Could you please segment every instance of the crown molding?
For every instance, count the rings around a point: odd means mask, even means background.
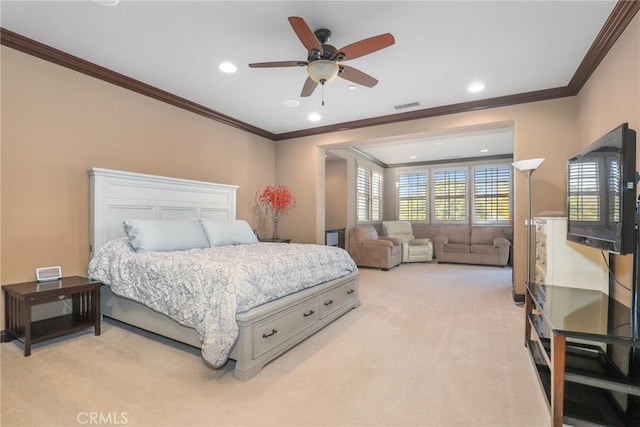
[[[374,126],[383,125],[438,116],[493,108],[572,96],[577,95],[640,8],[640,0],[618,0],[615,7],[567,86],[547,89],[512,95],[491,98],[388,115],[302,130],[276,134],[241,121],[160,89],[23,36],[0,27],[0,44],[56,64],[102,80],[222,123],[274,141],[278,141]]]
[[[640,1],[629,1],[619,0],[581,63],[567,86],[577,94],[583,87],[614,44],[640,9]]]
[[[0,27],[0,44],[53,63],[110,83],[208,118],[272,140],[277,135],[233,118],[186,99],[111,70],[67,53]]]

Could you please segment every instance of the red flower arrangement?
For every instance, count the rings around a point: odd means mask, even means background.
[[[278,185],[276,186],[267,186],[262,192],[258,192],[255,199],[258,204],[271,210],[275,217],[286,214],[295,207],[296,201],[288,187],[283,185]]]
[[[283,185],[279,185],[275,186],[267,186],[263,191],[256,194],[255,200],[260,205],[271,211],[273,224],[273,240],[278,240],[277,227],[278,221],[281,215],[287,214],[290,210],[294,208],[296,203],[295,199],[292,195],[288,187]]]

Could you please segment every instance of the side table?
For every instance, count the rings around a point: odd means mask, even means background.
[[[77,276],[72,276],[53,281],[43,282],[35,281],[1,286],[5,297],[5,324],[10,340],[14,338],[24,343],[24,356],[29,356],[31,352],[31,344],[72,333],[90,327],[94,327],[95,335],[100,335],[101,318],[100,313],[100,290],[101,282]],[[31,308],[36,305],[66,299],[71,299],[72,313],[52,318],[35,321],[31,321]]]

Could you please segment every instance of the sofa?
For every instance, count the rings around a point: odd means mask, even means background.
[[[486,265],[505,266],[509,263],[511,242],[506,238],[503,229],[492,227],[453,227],[441,227],[437,236],[432,239],[436,259],[438,263],[457,263]]]
[[[384,236],[380,237],[374,227],[366,226],[360,226],[352,229],[349,234],[349,252],[358,267],[370,267],[379,268],[385,271],[400,264],[402,259],[401,242],[399,239]]]

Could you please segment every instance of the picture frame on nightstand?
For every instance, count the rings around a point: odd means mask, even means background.
[[[36,278],[38,282],[45,282],[62,279],[61,266],[52,266],[50,267],[44,267],[36,268]]]

